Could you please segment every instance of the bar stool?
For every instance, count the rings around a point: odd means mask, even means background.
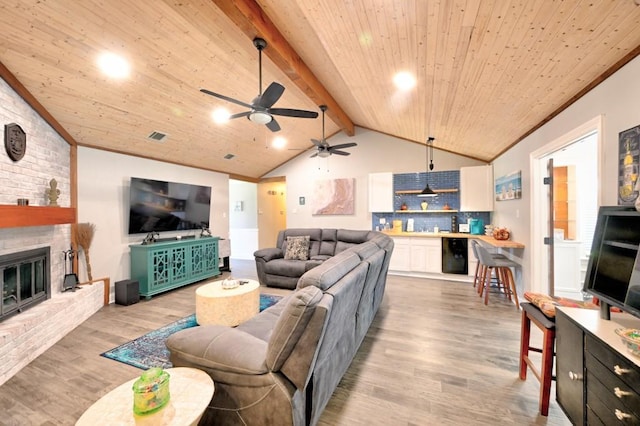
[[[519,378],[522,380],[526,380],[528,366],[540,383],[539,408],[541,416],[548,416],[551,386],[551,382],[556,379],[552,374],[553,367],[555,340],[555,318],[550,318],[543,314],[539,308],[532,303],[525,302],[521,303],[522,311],[521,338]],[[530,346],[530,329],[532,321],[543,333],[542,349]],[[529,351],[537,352],[542,354],[542,361],[541,368],[539,371],[529,357]]]
[[[476,260],[476,267],[475,271],[473,287],[476,288],[485,273],[485,269],[484,265],[480,262],[476,246],[480,244],[475,240],[471,240],[472,251]],[[495,258],[505,258],[505,256],[501,254],[497,253],[490,252],[491,256]]]
[[[478,290],[480,296],[484,295],[484,304],[488,305],[489,292],[491,284],[491,276],[493,270],[498,280],[498,288],[502,287],[509,300],[515,299],[515,306],[519,311],[519,307],[516,285],[511,268],[516,268],[518,264],[506,258],[499,258],[493,257],[489,251],[478,243],[475,247],[479,258],[479,263],[483,264],[480,268],[484,268],[484,273],[481,278]]]

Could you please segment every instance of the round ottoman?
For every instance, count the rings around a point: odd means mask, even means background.
[[[196,291],[196,320],[199,325],[207,325],[214,324],[230,326],[236,326],[256,315],[259,311],[260,296],[259,283],[254,280],[239,280],[244,283],[233,289],[224,289],[222,286],[223,280],[219,280],[199,287]]]

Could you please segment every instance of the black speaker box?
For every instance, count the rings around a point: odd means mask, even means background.
[[[123,280],[115,283],[115,303],[121,305],[129,305],[137,303],[140,299],[139,292],[139,282],[134,280]]]

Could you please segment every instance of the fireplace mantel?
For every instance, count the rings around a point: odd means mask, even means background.
[[[74,223],[76,216],[76,209],[68,207],[38,206],[0,205],[0,228],[9,228],[35,226],[42,226]]]

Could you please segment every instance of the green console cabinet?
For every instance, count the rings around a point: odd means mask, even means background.
[[[190,239],[163,241],[144,245],[138,244],[130,245],[131,279],[139,281],[139,293],[148,299],[153,295],[189,284],[214,276],[220,275],[219,266],[219,258],[218,237],[203,237]]]

